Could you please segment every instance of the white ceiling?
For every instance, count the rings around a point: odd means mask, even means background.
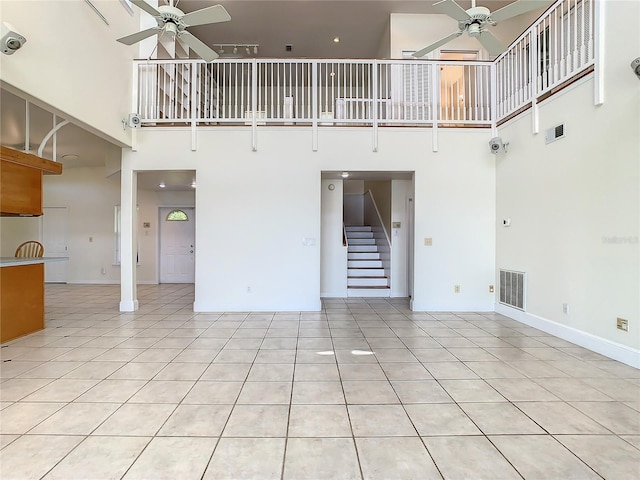
[[[436,13],[432,7],[435,0],[289,0],[176,0],[178,8],[186,13],[217,4],[222,4],[232,17],[230,22],[189,28],[189,31],[209,45],[241,43],[246,44],[259,44],[258,57],[293,58],[376,58],[391,13],[417,13],[421,14]],[[502,0],[477,0],[477,5],[483,5],[493,11],[511,2]],[[471,0],[456,0],[463,9],[471,8]],[[287,44],[294,46],[291,52],[284,50]],[[337,44],[332,41],[337,36],[341,41]],[[165,4],[169,0],[159,0]]]

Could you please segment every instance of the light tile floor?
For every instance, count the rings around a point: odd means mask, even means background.
[[[139,286],[140,310],[133,314],[118,313],[119,287],[48,285],[46,289],[47,329],[1,346],[0,477],[4,479],[290,479],[294,480],[337,479],[525,478],[530,479],[640,479],[640,371],[576,346],[494,313],[410,312],[406,299],[325,299],[322,312],[192,313],[193,285]]]

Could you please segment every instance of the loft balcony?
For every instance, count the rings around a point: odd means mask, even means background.
[[[350,126],[384,127],[389,126],[460,127],[494,128],[510,118],[531,107],[572,81],[592,71],[595,65],[598,40],[596,35],[597,13],[594,0],[559,0],[513,42],[505,52],[493,61],[401,60],[270,59],[220,59],[208,64],[198,60],[139,60],[135,62],[134,101],[142,126],[187,125],[193,127],[202,126],[246,125],[255,128],[264,125]]]

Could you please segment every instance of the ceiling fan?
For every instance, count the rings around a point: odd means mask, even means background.
[[[222,5],[210,6],[187,14],[175,7],[172,0],[170,5],[162,5],[156,8],[150,5],[143,0],[129,0],[134,4],[154,17],[157,22],[157,26],[117,39],[117,41],[127,45],[132,45],[158,33],[167,33],[180,40],[189,47],[207,63],[218,58],[218,54],[203,42],[186,30],[188,27],[229,21],[231,17]]]
[[[448,36],[414,53],[414,57],[419,58],[467,32],[471,37],[475,37],[488,52],[490,56],[498,56],[507,49],[488,29],[488,26],[493,26],[500,22],[530,11],[538,9],[549,4],[551,0],[518,0],[492,13],[488,8],[481,6],[476,6],[476,0],[472,0],[472,7],[466,11],[453,0],[442,0],[433,5],[434,9],[440,13],[445,14],[458,21],[459,31]]]

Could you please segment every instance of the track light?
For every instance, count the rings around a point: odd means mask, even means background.
[[[210,46],[221,55],[226,53],[235,55],[242,54],[243,51],[246,52],[247,57],[252,54],[257,55],[259,44],[249,44],[235,43],[225,44],[217,43]]]

